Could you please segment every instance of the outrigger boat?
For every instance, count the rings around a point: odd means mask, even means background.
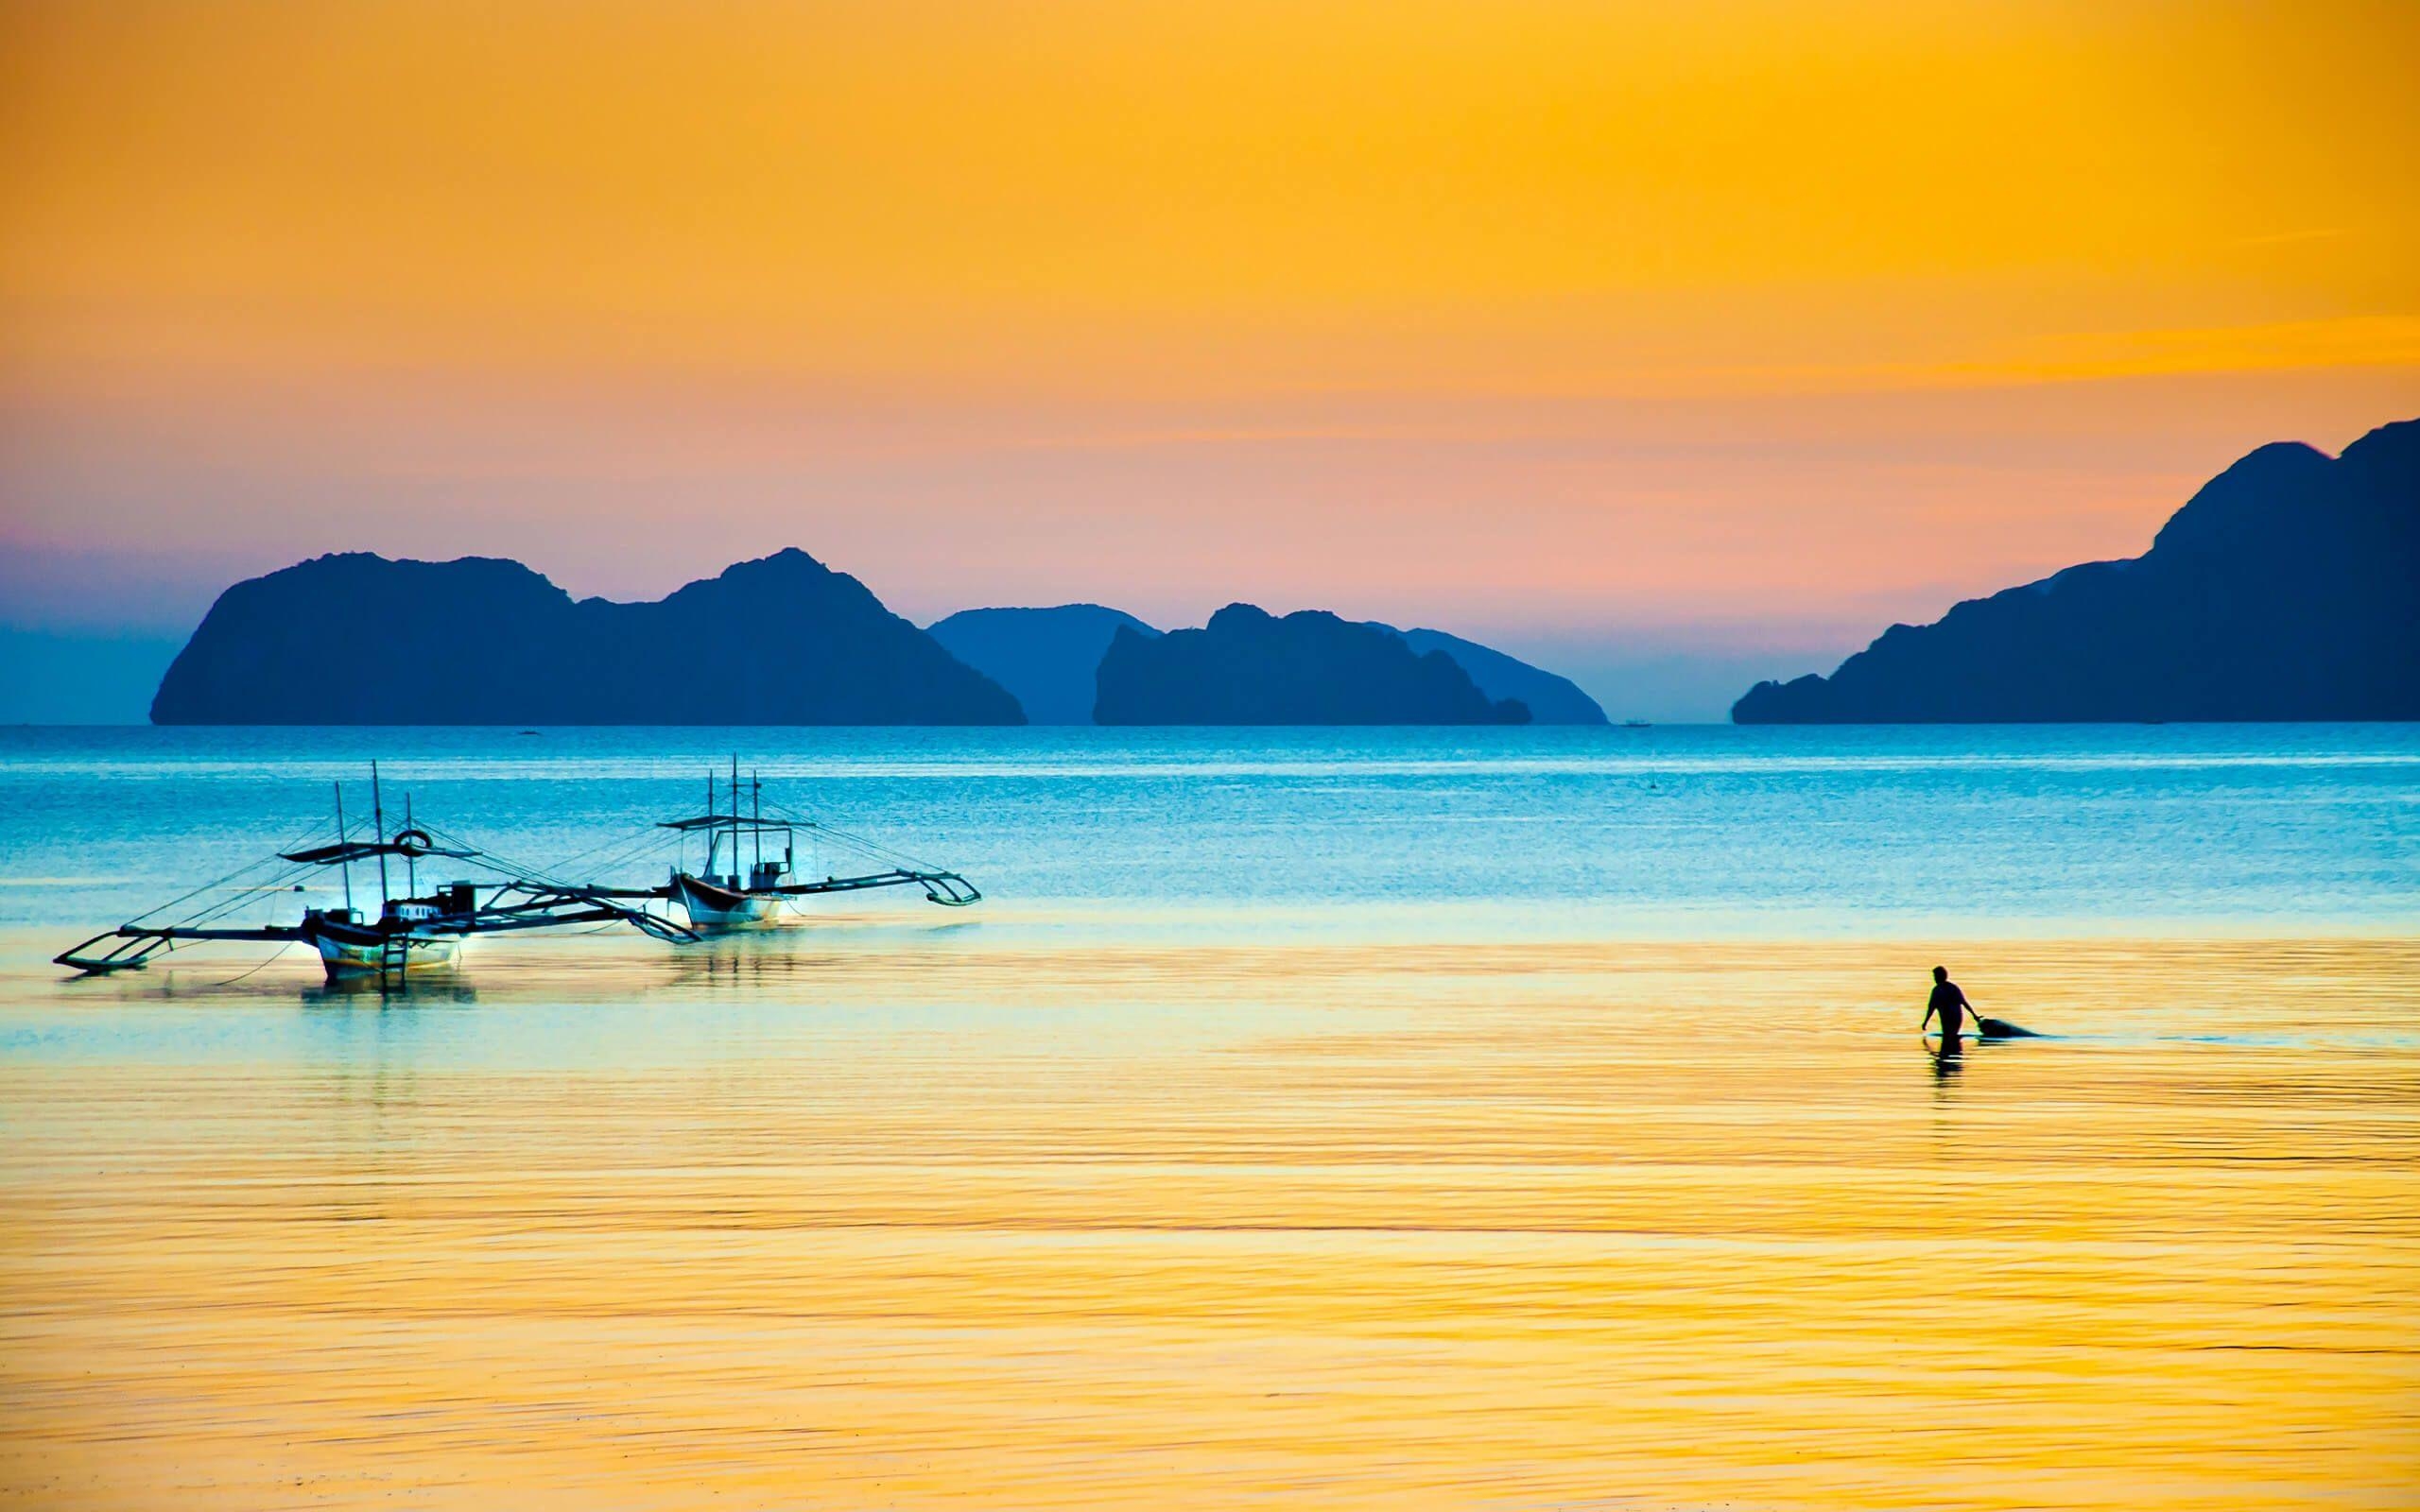
[[[465,940],[477,935],[620,921],[666,942],[695,942],[699,932],[630,902],[631,893],[567,884],[475,849],[410,816],[408,797],[403,828],[386,833],[377,768],[372,764],[372,833],[361,839],[345,824],[341,783],[337,788],[334,841],[278,852],[83,942],[54,958],[54,963],[95,975],[146,967],[153,957],[191,943],[209,941],[303,942],[317,950],[331,979],[374,974],[383,978],[456,964]],[[245,926],[230,922],[230,916],[270,894],[302,890],[298,880],[332,867],[342,872],[345,905],[339,908],[306,907],[299,923]],[[483,876],[453,881],[422,895],[416,871],[423,859],[444,859]],[[379,904],[369,918],[354,906],[352,867],[376,861]],[[389,860],[404,864],[406,888],[400,898],[389,893]],[[165,923],[154,921],[174,907],[208,897],[196,911]]]
[[[679,905],[693,930],[717,932],[772,925],[792,902],[807,897],[899,886],[922,886],[928,902],[959,908],[980,901],[983,894],[963,877],[810,819],[778,811],[767,818],[760,777],[751,774],[749,813],[742,815],[737,762],[735,757],[729,779],[727,812],[718,807],[717,780],[708,775],[705,813],[660,822],[656,828],[679,833],[684,848],[663,887],[631,892],[607,890],[605,896],[661,899]],[[795,875],[797,833],[804,829],[821,844],[870,861],[890,863],[883,869],[811,880]],[[692,835],[703,837],[705,851],[700,871],[686,870],[686,842]]]

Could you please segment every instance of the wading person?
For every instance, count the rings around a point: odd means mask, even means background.
[[[1963,1018],[1972,1009],[1962,989],[1949,980],[1945,967],[1936,966],[1932,971],[1934,980],[1924,1019],[1920,1025],[1921,1034],[1938,1015],[1942,1023],[1945,1046],[1955,1044],[1960,1039]]]

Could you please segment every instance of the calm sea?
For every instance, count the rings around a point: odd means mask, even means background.
[[[547,867],[700,807],[708,771],[762,773],[767,799],[964,871],[991,897],[984,918],[1207,931],[1415,934],[1443,937],[1801,937],[2411,929],[2420,919],[2420,725],[1798,730],[1721,728],[1339,731],[868,730],[0,730],[0,925],[109,924],[330,821],[332,784],[344,781],[357,818],[368,802],[368,764],[380,762],[389,800],[498,853]]]
[[[245,1512],[277,1507],[1731,1509],[2411,1508],[2420,1452],[2420,728],[1227,731],[0,730],[0,1507]],[[965,872],[989,897],[966,911],[886,893],[837,901],[794,928],[673,949],[628,932],[477,942],[462,971],[396,991],[332,989],[303,953],[183,952],[141,973],[71,981],[46,958],[74,940],[324,825],[334,782],[357,808],[374,757],[391,806],[527,864],[652,883],[661,861],[607,863],[652,820],[693,810],[735,752],[770,799]],[[1934,961],[1947,961],[1980,1006],[2048,1036],[1939,1054],[1914,1032]]]

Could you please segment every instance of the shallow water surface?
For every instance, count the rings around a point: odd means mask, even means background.
[[[2012,854],[2067,757],[2039,750],[1956,799],[1956,825],[1879,776],[1743,776],[1740,801],[1838,811],[1758,853],[1797,858],[1723,910],[1709,868],[1680,874],[1703,898],[1646,927],[1592,893],[1540,926],[1493,859],[1463,879],[1417,858],[1458,810],[1487,837],[1565,821],[1487,760],[1422,799],[1346,756],[1282,801],[1227,766],[1320,765],[1297,749],[1225,749],[1175,772],[1158,747],[1118,758],[1146,778],[1085,777],[1112,856],[1147,850],[1115,804],[1139,803],[1200,887],[1052,884],[1082,852],[1063,836],[959,860],[996,899],[965,914],[866,901],[797,928],[676,951],[626,934],[479,942],[464,971],[393,993],[333,990],[301,959],[182,954],[138,976],[62,981],[56,922],[0,928],[0,1503],[88,1508],[455,1507],[2401,1507],[2420,1473],[2420,944],[2399,912],[2415,776],[2385,738],[2358,761],[2169,769],[2108,819],[2182,873],[2136,916],[2111,917],[2105,891],[2143,859],[2109,863],[2066,909],[2031,882],[1889,919],[1870,900],[1816,907],[1811,878],[1890,872],[1882,807],[1925,845],[1965,831]],[[1036,777],[864,776],[915,763],[863,747],[842,786],[962,834],[983,815],[1075,801]],[[248,823],[191,754],[122,758],[153,813],[185,812],[197,850],[233,848]],[[1938,1055],[1913,1034],[1932,961],[1946,958],[1980,1007],[2056,1036]],[[72,833],[52,792],[43,823],[0,816],[7,865],[54,875],[139,848],[115,819]],[[1253,883],[1275,830],[1216,836],[1254,804],[1284,806],[1339,863],[1326,900]],[[611,751],[530,803],[651,806],[670,785]],[[1547,853],[1611,874],[1684,846],[1676,832],[1617,857],[1566,833]],[[107,865],[34,905],[104,907],[132,889]],[[499,810],[510,776],[441,775],[422,788]],[[2269,876],[2234,913],[2199,904],[2226,877]],[[2160,810],[2236,814],[2194,847]],[[0,764],[0,790],[86,780]],[[950,819],[938,799],[962,783],[999,801]],[[1741,816],[1703,794],[1694,823],[1738,830]],[[278,786],[276,768],[224,777],[245,795]],[[1385,758],[1396,767],[1449,759],[1411,741]],[[307,736],[291,782],[324,781]]]

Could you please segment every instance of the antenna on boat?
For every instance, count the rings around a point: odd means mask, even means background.
[[[752,769],[752,796],[753,848],[752,859],[755,868],[761,871],[763,857],[761,815],[761,771]]]
[[[336,814],[338,827],[337,842],[340,848],[348,843],[343,809],[341,782],[335,782]],[[340,863],[343,878],[345,904],[348,913],[352,912],[354,904],[350,877],[350,860],[348,855]]]
[[[407,873],[407,895],[418,897],[416,874],[416,856],[406,849],[406,855]],[[409,833],[412,828],[411,796],[407,790],[406,797],[406,822],[405,833]]]
[[[373,760],[371,764],[372,777],[374,837],[378,845],[381,917],[385,915],[388,899],[389,885],[383,827],[383,805],[377,764]]]

